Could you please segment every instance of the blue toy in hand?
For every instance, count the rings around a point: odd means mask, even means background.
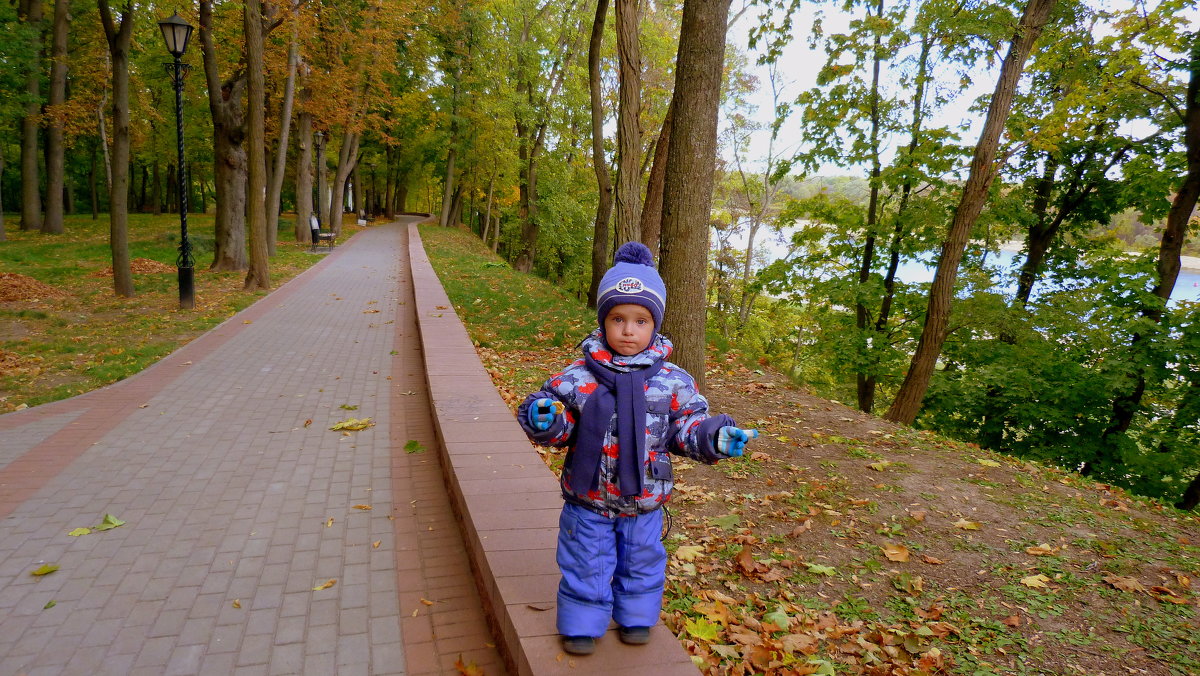
[[[717,450],[731,457],[738,457],[743,454],[746,443],[758,437],[758,429],[742,429],[732,426],[725,426],[720,428],[717,437]]]
[[[549,398],[542,398],[536,400],[527,410],[527,414],[530,425],[534,428],[541,431],[547,430],[552,426],[555,419],[564,409],[564,405],[560,402],[555,401]]]

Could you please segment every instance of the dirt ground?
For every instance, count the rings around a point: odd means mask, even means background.
[[[1200,573],[1200,528],[1195,518],[1059,470],[1023,462],[904,427],[809,394],[767,369],[750,369],[730,360],[709,364],[707,390],[714,411],[732,414],[742,426],[761,430],[745,458],[711,466],[677,458],[671,530],[666,539],[671,555],[665,619],[707,674],[1089,674],[1200,674],[1194,581]],[[541,381],[500,367],[501,363],[545,364],[546,374],[570,360],[569,349],[499,355],[487,349],[479,351],[503,396],[514,406]],[[559,452],[540,449],[552,469],[562,465]]]

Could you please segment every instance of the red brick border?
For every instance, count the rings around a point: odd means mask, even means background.
[[[516,674],[604,673],[609,674],[697,674],[697,669],[676,638],[660,624],[652,632],[650,645],[635,648],[621,644],[612,630],[599,640],[596,653],[583,659],[562,654],[554,624],[554,607],[559,576],[554,558],[558,513],[562,503],[557,480],[536,453],[491,382],[424,251],[416,225],[408,225],[409,251],[417,316],[442,464],[455,514],[460,523],[473,570],[489,622],[508,667]]]

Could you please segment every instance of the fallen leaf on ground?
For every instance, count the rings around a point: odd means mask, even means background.
[[[372,505],[362,504],[358,504],[353,506],[354,510],[355,509],[367,511],[372,509]]]
[[[420,600],[422,604],[426,605],[427,606],[432,606],[434,603],[434,601],[431,601],[424,598],[421,598]]]
[[[1001,463],[988,459],[983,459],[981,458],[976,461],[981,465],[987,467],[1000,467]]]
[[[324,584],[322,584],[312,588],[313,591],[317,591],[327,589],[333,587],[337,582],[337,578],[327,580]]]
[[[1001,621],[1006,625],[1015,628],[1021,626],[1021,621],[1019,615],[1012,615]]]
[[[461,653],[455,663],[455,668],[457,669],[458,673],[464,676],[484,676],[484,671],[472,661],[464,663]]]
[[[372,543],[372,548],[378,549],[381,543],[381,539],[376,541]]]
[[[91,529],[86,527],[80,527],[74,529],[67,534],[70,536],[76,537],[86,535],[91,533]]]
[[[1113,574],[1107,574],[1102,579],[1110,585],[1119,590],[1129,592],[1145,592],[1146,590],[1142,584],[1134,578],[1127,576],[1121,576]]]
[[[232,607],[236,609],[240,609],[241,608],[240,599],[234,599],[232,603]]]
[[[328,429],[335,431],[341,430],[358,431],[365,429],[374,425],[373,419],[368,417],[362,419],[350,418],[336,423]]]
[[[977,522],[969,521],[963,518],[961,518],[952,524],[956,527],[965,530],[980,530],[982,525]]]
[[[99,531],[106,531],[124,525],[126,522],[110,514],[105,514],[101,524],[93,527],[94,530]]]
[[[909,561],[910,553],[906,546],[897,544],[886,544],[881,547],[885,555],[890,561],[899,562],[905,562]]]
[[[50,600],[43,606],[43,610],[49,609],[54,607],[58,603],[54,600]]]
[[[1020,579],[1021,584],[1031,588],[1047,588],[1047,583],[1051,580],[1045,574],[1037,574]]]
[[[676,558],[685,561],[694,561],[704,553],[704,547],[701,545],[685,545],[679,547],[675,553]]]
[[[1058,548],[1044,543],[1038,545],[1025,548],[1025,553],[1036,556],[1046,556],[1058,552]]]
[[[403,447],[406,453],[413,454],[421,452],[425,450],[421,443],[415,440],[408,440]]]
[[[941,565],[945,563],[945,561],[929,555],[923,555],[922,559],[925,563],[933,565]]]
[[[57,564],[51,564],[47,563],[32,571],[31,570],[31,575],[40,577],[54,572],[60,569]]]

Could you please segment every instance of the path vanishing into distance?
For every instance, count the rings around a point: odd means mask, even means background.
[[[473,663],[489,675],[506,672],[487,625],[440,469],[416,322],[408,259],[407,218],[360,232],[322,261],[245,310],[133,378],[74,398],[0,416],[0,674],[443,674],[456,672],[455,662]],[[345,433],[328,429],[341,420],[370,417],[374,426]],[[100,526],[108,514],[125,524],[72,537],[75,528]],[[34,575],[45,563],[59,567],[46,575]]]

